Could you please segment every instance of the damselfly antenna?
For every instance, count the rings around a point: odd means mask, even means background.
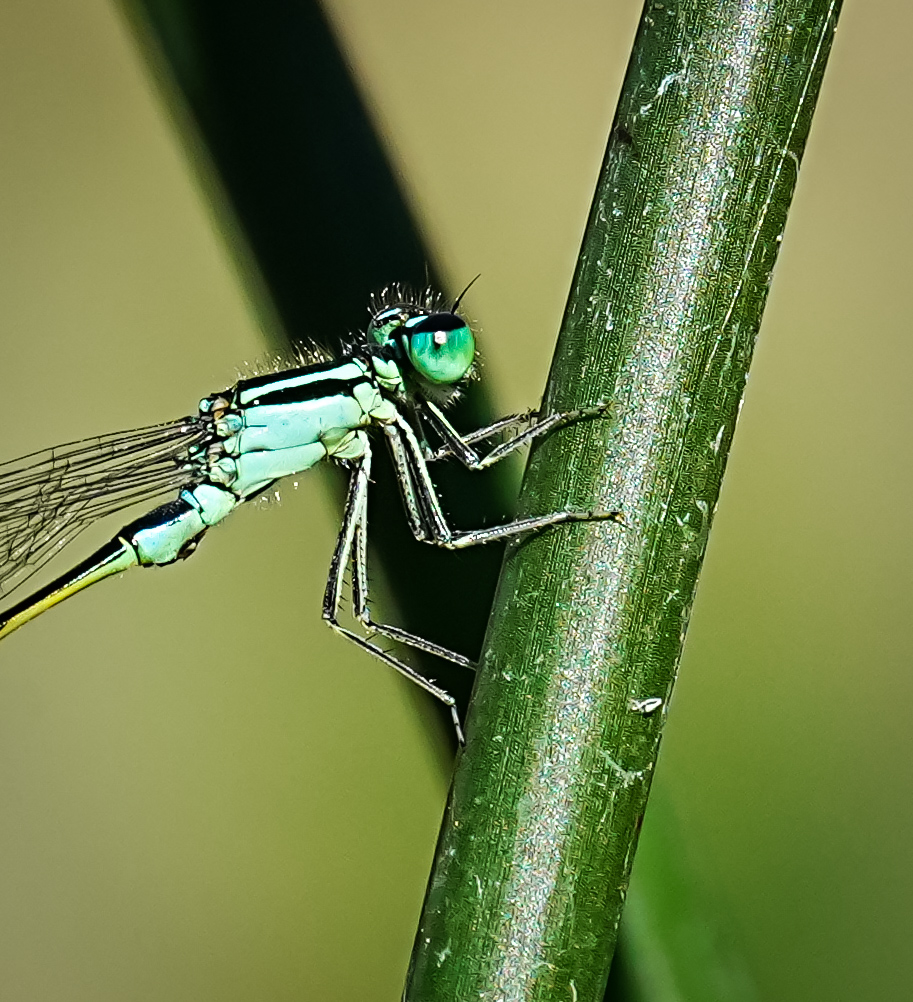
[[[475,282],[481,277],[481,273],[477,274],[463,290],[455,300],[451,309],[451,313],[456,313],[459,306],[463,298]]]

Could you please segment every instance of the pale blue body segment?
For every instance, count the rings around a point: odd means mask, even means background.
[[[304,369],[248,385],[240,382],[233,392],[204,399],[200,405],[200,417],[212,419],[219,446],[208,445],[205,457],[198,457],[206,481],[182,492],[171,516],[121,537],[136,553],[136,563],[145,566],[175,562],[209,528],[227,517],[237,506],[284,477],[304,472],[326,458],[361,460],[367,449],[366,427],[395,422],[397,408],[381,395],[377,369],[385,386],[402,387],[402,377],[394,364],[378,359],[370,366],[358,358],[329,367]]]

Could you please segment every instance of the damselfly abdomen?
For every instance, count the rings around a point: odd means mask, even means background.
[[[368,328],[353,339],[343,357],[245,379],[200,401],[197,414],[174,422],[71,443],[0,465],[0,594],[7,595],[31,577],[89,524],[134,504],[174,491],[177,495],[122,528],[106,545],[46,586],[0,614],[0,638],[89,585],[134,566],[164,566],[190,556],[209,528],[283,478],[303,472],[326,458],[344,463],[351,471],[342,524],[331,563],[323,603],[323,617],[332,628],[399,671],[449,706],[459,735],[460,729],[452,696],[371,640],[378,635],[472,669],[470,659],[398,628],[373,621],[368,606],[367,563],[367,502],[372,460],[372,431],[383,435],[391,452],[411,531],[418,540],[456,550],[573,521],[617,518],[614,512],[560,511],[479,530],[455,531],[447,523],[428,465],[451,456],[473,470],[483,469],[559,425],[605,412],[605,405],[543,417],[534,412],[510,416],[464,436],[457,433],[443,411],[473,374],[476,341],[464,318],[433,295],[412,296],[394,288],[375,304]],[[365,630],[365,637],[339,624],[344,572],[352,565],[352,611]],[[481,456],[474,446],[503,435],[506,439]],[[436,448],[426,439],[426,428],[437,438]]]

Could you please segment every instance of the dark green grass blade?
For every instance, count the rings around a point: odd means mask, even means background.
[[[366,325],[368,296],[391,282],[405,281],[421,289],[436,272],[321,7],[312,0],[219,0],[128,0],[127,8],[153,62],[190,117],[196,135],[189,139],[206,150],[199,169],[217,172],[219,188],[229,202],[230,228],[248,247],[239,251],[242,266],[253,259],[283,329],[278,338],[314,338],[332,346],[338,337]],[[379,450],[372,497],[372,541],[385,569],[405,628],[475,658],[480,647],[502,552],[497,546],[453,556],[415,542],[407,529],[398,492],[384,450]],[[465,473],[452,464],[443,464],[434,472],[449,505],[466,527],[496,523],[508,513],[508,471],[496,469],[482,477]],[[493,417],[484,384],[475,383],[453,418],[461,428],[477,427]],[[472,674],[433,660],[425,669],[464,703],[472,683]]]
[[[546,397],[549,410],[573,409],[610,397],[617,404],[611,418],[561,430],[534,448],[521,496],[521,514],[591,507],[624,511],[625,526],[603,523],[562,528],[510,547],[501,576],[468,725],[468,743],[456,774],[416,944],[406,999],[416,1002],[485,998],[508,1002],[596,1001],[602,996],[679,656],[758,327],[840,5],[828,0],[669,0],[645,5],[560,336]],[[662,708],[644,715],[637,700],[662,699]]]

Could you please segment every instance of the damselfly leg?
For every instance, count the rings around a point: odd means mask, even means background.
[[[365,638],[340,625],[338,619],[345,569],[351,562],[353,615],[371,635],[379,635],[469,669],[477,667],[469,658],[394,626],[378,623],[371,618],[368,605],[367,562],[367,502],[371,463],[370,444],[352,471],[342,524],[333,557],[323,602],[323,617],[333,629],[394,668],[444,703],[450,710],[459,742],[464,740],[453,697],[400,659]],[[416,539],[449,549],[460,549],[508,538],[571,522],[602,520],[620,521],[620,512],[574,511],[567,510],[518,520],[499,526],[458,532],[449,527],[429,471],[425,454],[411,425],[401,416],[385,428],[410,525]],[[555,415],[534,425],[496,448],[480,460],[470,448],[471,442],[485,439],[532,418],[528,415],[516,415],[462,438],[437,411],[435,415],[451,434],[442,435],[451,454],[459,456],[470,469],[484,469],[551,429],[584,417],[602,414],[606,408],[599,406],[582,411]]]
[[[585,408],[551,414],[543,418],[538,411],[532,410],[507,416],[489,425],[464,435],[457,432],[440,408],[431,401],[424,401],[421,410],[422,415],[441,437],[445,445],[425,456],[427,463],[454,456],[469,469],[478,470],[487,468],[536,439],[556,429],[585,419],[605,416],[611,409],[611,403],[601,403]],[[525,424],[529,426],[492,449],[482,458],[472,447],[475,443],[485,441],[497,435]]]
[[[370,634],[380,634],[396,641],[453,662],[465,668],[474,669],[475,665],[467,658],[398,628],[376,623],[371,619],[368,606],[367,559],[367,504],[371,465],[371,445],[351,473],[342,524],[332,559],[323,602],[323,619],[338,633],[387,664],[445,704],[450,710],[458,741],[463,744],[463,736],[455,701],[451,695],[404,662],[368,639],[341,625],[338,620],[346,567],[352,564],[352,592],[353,614]]]

